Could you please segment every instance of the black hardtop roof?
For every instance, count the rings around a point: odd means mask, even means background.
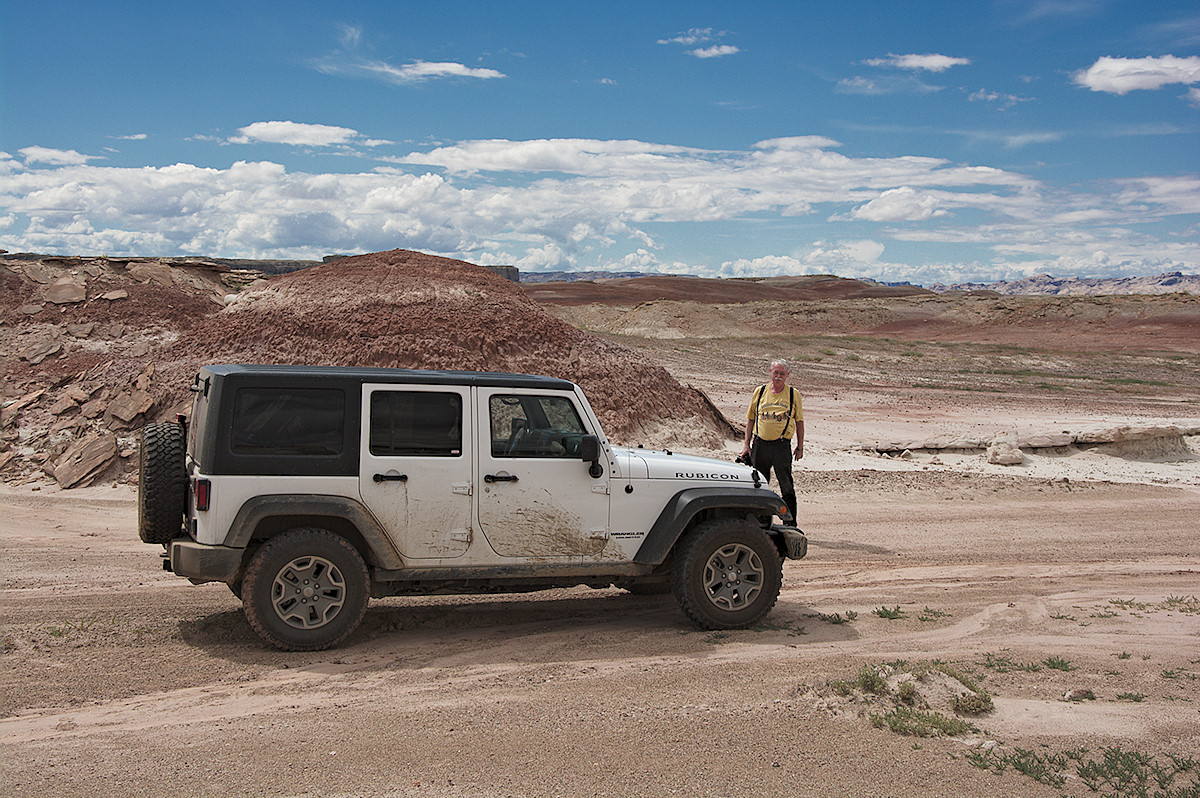
[[[512,387],[569,390],[574,390],[574,383],[567,380],[545,376],[499,372],[453,371],[389,368],[246,364],[216,364],[202,367],[201,371],[219,377],[239,375],[248,377],[291,378],[301,378],[306,381],[352,381],[363,382],[432,385],[466,385],[490,387]]]

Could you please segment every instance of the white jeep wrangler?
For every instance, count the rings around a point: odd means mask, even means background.
[[[581,585],[674,593],[685,614],[705,629],[743,628],[760,620],[778,600],[783,558],[803,558],[808,542],[796,527],[772,522],[787,509],[750,466],[672,453],[610,446],[580,387],[562,379],[517,374],[325,367],[218,365],[203,368],[195,378],[191,416],[145,427],[140,456],[139,533],[143,541],[165,546],[163,567],[196,583],[223,581],[240,597],[250,626],[266,640],[283,649],[312,650],[335,646],[357,629],[371,597],[419,593],[523,591]]]

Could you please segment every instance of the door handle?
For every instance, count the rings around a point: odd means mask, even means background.
[[[501,482],[516,482],[520,480],[516,475],[506,475],[508,474],[498,475],[488,474],[484,476],[484,481],[488,483]]]
[[[409,477],[405,474],[383,474],[375,473],[372,480],[376,483],[381,483],[387,481],[391,481],[406,482]]]

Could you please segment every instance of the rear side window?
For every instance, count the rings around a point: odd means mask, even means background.
[[[239,455],[338,456],[343,452],[345,428],[345,396],[342,390],[314,389],[244,388],[237,391],[231,430],[231,451]]]
[[[371,454],[377,456],[406,456],[457,457],[462,455],[462,399],[458,393],[377,390],[371,394],[369,447]]]

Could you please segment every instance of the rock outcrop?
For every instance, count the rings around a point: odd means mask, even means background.
[[[1029,433],[1004,432],[990,438],[948,435],[925,439],[911,439],[880,441],[864,444],[860,448],[865,451],[891,456],[901,456],[905,453],[920,452],[940,453],[950,451],[962,453],[982,452],[987,461],[992,464],[1017,465],[1025,461],[1025,452],[1071,449],[1082,450],[1098,448],[1111,454],[1142,459],[1192,459],[1191,451],[1184,443],[1185,438],[1200,436],[1200,426],[1156,425],[1139,426],[1122,425],[1111,427],[1073,432]]]

